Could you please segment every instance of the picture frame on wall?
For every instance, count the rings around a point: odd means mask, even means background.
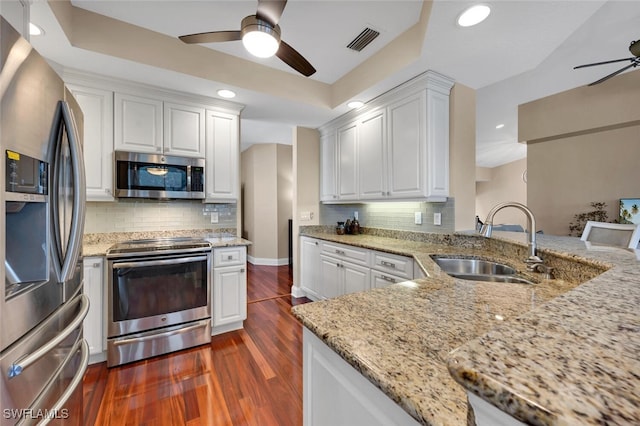
[[[640,197],[636,198],[620,198],[619,219],[619,223],[627,223],[640,224]]]

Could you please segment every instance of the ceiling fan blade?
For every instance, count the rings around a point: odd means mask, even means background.
[[[287,0],[259,0],[256,14],[257,18],[267,22],[275,27],[278,23],[280,19],[287,2]]]
[[[293,48],[289,45],[283,41],[281,41],[276,56],[292,68],[307,77],[313,75],[316,71],[314,67],[299,53]]]
[[[640,63],[640,58],[636,58],[633,62],[633,63],[598,80],[589,84],[588,86],[592,86],[603,82],[617,75],[630,68],[638,66]]]
[[[204,43],[220,42],[233,41],[241,40],[241,31],[214,31],[180,36],[179,39],[185,43],[191,44]]]
[[[627,61],[632,61],[637,58],[632,57],[631,58],[627,58],[615,60],[606,61],[588,64],[576,66],[574,69],[579,69],[581,68],[595,66],[607,64],[620,62]]]

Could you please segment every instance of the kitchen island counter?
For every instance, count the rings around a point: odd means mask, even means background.
[[[429,277],[387,287],[295,307],[294,315],[329,347],[422,424],[467,425],[468,407],[465,389],[455,381],[522,421],[541,424],[560,423],[598,423],[608,416],[618,423],[640,420],[639,397],[634,390],[637,384],[639,338],[637,330],[640,287],[640,265],[634,253],[622,249],[592,250],[576,238],[539,236],[542,256],[557,267],[559,279],[541,281],[535,285],[476,282],[454,279],[441,272],[429,255],[446,253],[473,255],[501,259],[520,259],[527,247],[507,239],[522,239],[525,234],[495,233],[507,238],[484,238],[467,235],[436,235],[422,242],[368,235],[340,236],[310,230],[303,235],[414,257]],[[598,394],[597,401],[588,391]],[[621,385],[613,390],[614,381]]]

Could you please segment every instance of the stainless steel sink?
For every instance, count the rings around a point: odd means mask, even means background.
[[[484,259],[467,257],[449,257],[448,256],[432,256],[433,260],[439,265],[443,272],[453,277],[467,280],[527,284],[535,284],[532,281],[519,275],[516,269],[505,264]]]

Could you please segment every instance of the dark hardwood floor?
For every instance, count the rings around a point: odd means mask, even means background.
[[[248,264],[248,317],[242,330],[212,337],[210,344],[109,369],[102,363],[90,366],[84,378],[84,424],[93,425],[302,425],[302,327],[291,314],[292,299],[290,293],[292,278],[289,266],[278,267],[256,266]],[[295,304],[309,301],[294,299]]]

